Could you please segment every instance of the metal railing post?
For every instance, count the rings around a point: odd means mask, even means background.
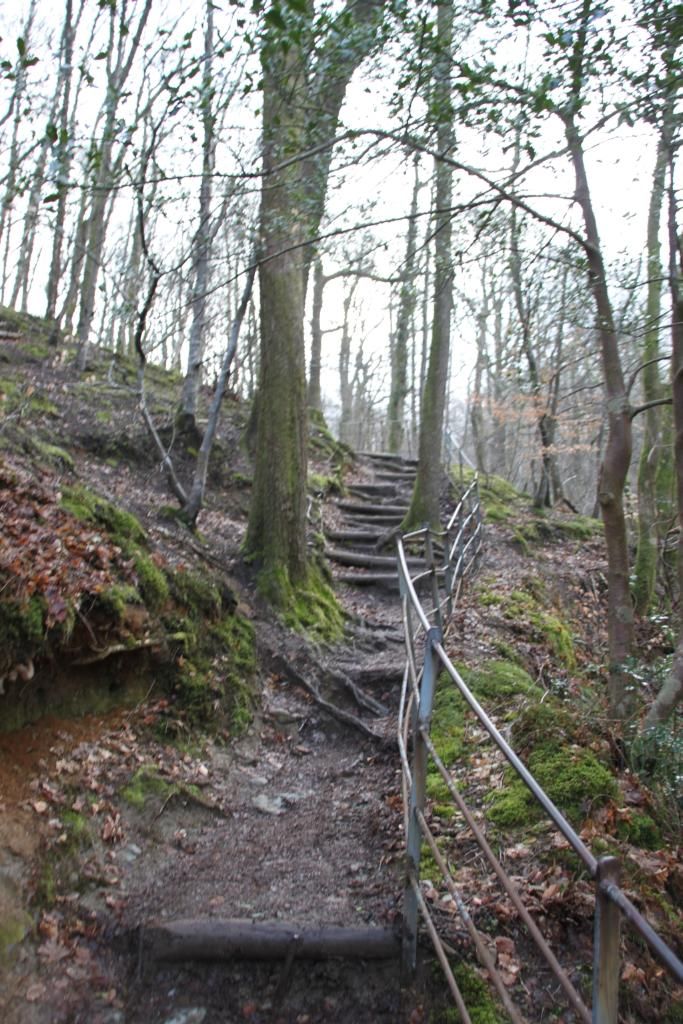
[[[433,608],[436,625],[441,629],[442,627],[442,618],[440,605],[438,581],[431,530],[428,524],[425,525],[425,561],[426,565],[431,571],[431,583]]]
[[[618,998],[620,967],[620,934],[621,912],[619,908],[609,897],[604,890],[609,884],[619,885],[620,875],[620,865],[618,859],[612,856],[606,856],[598,860],[595,879],[596,889],[596,899],[594,929],[592,1014],[593,1024],[617,1024],[618,1014]]]
[[[402,975],[405,983],[409,983],[415,974],[417,958],[418,902],[413,887],[413,879],[418,885],[422,837],[417,811],[424,811],[426,787],[428,752],[420,731],[421,727],[429,727],[439,662],[433,647],[443,639],[439,627],[432,627],[425,636],[424,665],[420,689],[420,698],[416,716],[413,737],[413,758],[406,852],[406,883],[404,901],[402,957]]]

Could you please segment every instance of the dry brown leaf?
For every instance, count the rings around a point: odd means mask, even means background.
[[[36,982],[29,986],[26,992],[26,1001],[31,1002],[37,1002],[45,996],[46,992],[46,986],[41,982]]]

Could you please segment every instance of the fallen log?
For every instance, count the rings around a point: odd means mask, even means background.
[[[258,922],[236,919],[189,919],[172,922],[153,922],[142,929],[140,937],[142,953],[154,960],[168,962],[191,961],[224,961],[236,958],[273,960],[286,958],[294,948],[294,957],[314,960],[334,958],[387,959],[397,956],[401,947],[398,937],[391,929],[329,926],[300,926],[283,922]]]

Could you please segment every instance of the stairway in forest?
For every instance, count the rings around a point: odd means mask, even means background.
[[[398,529],[407,511],[416,474],[417,460],[388,453],[359,452],[353,481],[347,485],[348,496],[337,500],[326,508],[324,521],[325,553],[336,581],[365,586],[377,586],[398,587],[398,578],[392,541],[392,532]]]

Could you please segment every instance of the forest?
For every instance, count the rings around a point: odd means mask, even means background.
[[[484,644],[530,672],[530,684],[595,698],[602,731],[591,743],[608,745],[614,770],[655,774],[668,759],[666,799],[680,807],[680,713],[683,691],[683,246],[680,160],[683,8],[672,0],[476,0],[232,0],[163,5],[153,0],[26,0],[0,15],[0,580],[0,696],[26,694],[32,679],[99,669],[132,681],[131,652],[147,666],[169,665],[169,687],[145,715],[178,737],[190,726],[240,733],[279,677],[290,679],[320,711],[378,741],[363,715],[386,712],[386,700],[364,696],[363,685],[380,668],[329,653],[327,645],[364,643],[367,616],[390,645],[394,624],[381,598],[350,596],[336,539],[365,533],[362,565],[389,566],[399,533],[440,525],[460,485],[478,478],[492,555],[465,608],[527,624],[521,655],[483,628]],[[548,554],[539,585],[515,560],[549,541],[567,544],[565,560]],[[344,506],[375,494],[373,532],[343,520]],[[672,849],[679,816],[653,813],[661,848]],[[105,842],[122,843],[128,827],[106,806]],[[363,707],[340,712],[327,693],[336,686]],[[31,694],[25,709],[3,731],[35,718]],[[173,762],[180,788],[198,781]],[[554,613],[573,601],[570,627]],[[514,697],[525,714],[526,680]],[[286,799],[261,811],[284,814]],[[595,802],[615,798],[611,782]]]

